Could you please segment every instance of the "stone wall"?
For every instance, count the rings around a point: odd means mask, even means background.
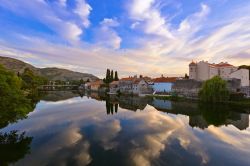
[[[179,95],[184,96],[190,98],[196,98],[198,97],[198,93],[202,86],[202,81],[192,80],[193,79],[190,79],[186,80],[178,80],[174,83],[172,87],[172,91],[178,94]]]
[[[184,96],[188,98],[192,98],[194,99],[198,98],[198,93],[199,91],[202,87],[202,81],[192,80],[194,79],[189,79],[187,80],[178,80],[173,84],[172,91],[178,94],[179,95]],[[241,87],[241,81],[238,79],[227,79],[227,86],[229,90],[233,92],[237,92],[240,91]]]

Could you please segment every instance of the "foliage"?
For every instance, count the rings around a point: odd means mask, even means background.
[[[30,153],[30,145],[32,141],[32,137],[27,137],[24,132],[20,134],[17,133],[17,131],[10,131],[12,132],[2,134],[1,132],[0,135],[0,165],[2,166],[6,166],[12,163],[14,163],[23,158],[26,154]]]
[[[216,103],[221,102],[228,101],[229,97],[229,92],[227,88],[227,84],[226,81],[222,80],[219,76],[216,76],[204,82],[202,88],[199,92],[199,99],[203,102],[207,102]]]
[[[112,69],[111,72],[110,77],[110,81],[111,83],[114,79],[114,74]]]
[[[187,72],[184,77],[185,79],[189,79],[189,75],[188,77]]]
[[[33,110],[33,105],[31,100],[30,100],[26,97],[21,89],[22,85],[22,80],[13,73],[8,71],[4,68],[0,66],[0,94],[1,98],[0,103],[0,128],[4,127],[10,123],[16,122],[19,119],[25,118],[27,114],[28,113]]]
[[[119,81],[118,74],[117,70],[116,72],[115,70],[115,75],[114,79],[115,81]]]
[[[116,71],[115,70],[115,74],[113,70],[110,71],[110,69],[107,69],[106,74],[106,76],[103,80],[104,83],[108,84],[114,81],[118,81],[119,80],[118,76],[118,72]]]
[[[23,79],[23,84],[22,88],[25,89],[34,89],[41,85],[45,84],[49,81],[44,77],[40,76],[34,74],[33,71],[28,68],[27,67],[21,75],[22,81]]]

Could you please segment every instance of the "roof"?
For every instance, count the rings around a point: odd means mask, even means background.
[[[128,77],[124,78],[121,78],[120,81],[133,81],[134,78],[132,77]]]
[[[109,84],[111,85],[115,85],[119,84],[119,81],[114,81]]]
[[[99,85],[103,84],[103,81],[101,80],[96,80],[98,81],[91,82],[91,86],[95,85]]]
[[[217,67],[233,67],[233,65],[226,63],[220,62],[222,63],[216,64],[214,65]]]
[[[195,65],[197,64],[193,61],[188,65]]]
[[[153,82],[156,83],[165,83],[163,82],[169,83],[176,82],[177,78],[178,77],[161,77],[153,79]]]

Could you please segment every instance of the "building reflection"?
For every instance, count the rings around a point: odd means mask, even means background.
[[[160,111],[172,114],[176,114],[177,115],[179,114],[189,116],[189,125],[192,127],[197,127],[203,129],[208,128],[209,125],[221,126],[222,125],[232,125],[239,129],[239,130],[243,130],[249,127],[249,115],[247,112],[246,114],[244,109],[231,107],[227,105],[219,105],[221,104],[214,105],[200,104],[196,103],[184,102],[175,102],[160,100],[155,99],[152,103],[151,105]]]
[[[118,113],[119,108],[129,110],[135,112],[139,110],[144,110],[147,105],[153,106],[156,110],[170,114],[181,115],[185,115],[189,117],[189,125],[192,127],[197,127],[201,129],[205,129],[209,127],[209,125],[219,126],[226,125],[232,125],[241,130],[246,130],[249,126],[249,114],[244,110],[240,108],[233,108],[229,106],[221,105],[217,105],[213,106],[209,105],[202,105],[197,103],[187,102],[174,102],[166,100],[160,100],[151,98],[134,96],[100,96],[97,94],[92,94],[91,97],[98,100],[106,100],[106,110],[108,115],[112,115]]]

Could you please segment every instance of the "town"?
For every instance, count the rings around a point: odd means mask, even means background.
[[[189,77],[186,73],[185,77],[167,77],[163,75],[157,78],[152,78],[145,76],[139,75],[131,76],[124,78],[111,80],[109,83],[105,83],[105,79],[87,82],[83,85],[85,90],[89,91],[100,92],[106,92],[111,95],[115,94],[136,95],[140,96],[155,95],[169,95],[173,93],[186,97],[191,98],[197,98],[199,92],[202,86],[203,82],[212,78],[215,76],[218,76],[227,82],[227,86],[230,91],[234,93],[242,93],[246,97],[250,97],[250,87],[249,70],[245,68],[238,67],[230,64],[226,62],[222,62],[218,64],[211,63],[204,61],[196,62],[192,61],[189,65]]]

